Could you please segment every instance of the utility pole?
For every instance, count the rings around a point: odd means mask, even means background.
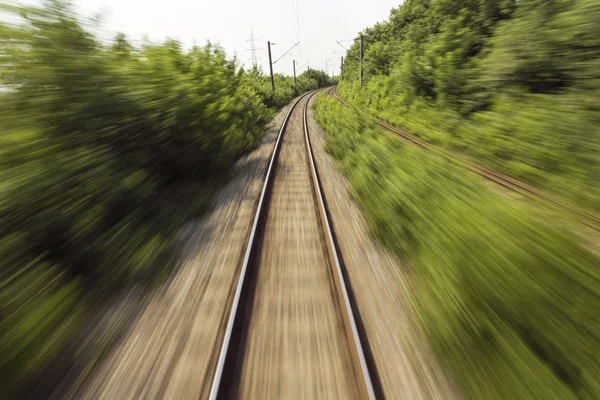
[[[275,43],[270,43],[272,42],[268,41],[268,47],[269,63],[271,79],[272,90],[274,91],[275,89],[274,77],[273,72],[273,65],[283,58],[285,56],[301,42],[297,42],[282,55],[276,60],[273,63],[272,59],[271,50],[271,44],[275,45]]]
[[[360,61],[360,75],[359,79],[360,83],[360,88],[362,88],[363,74],[363,65],[362,67],[363,61],[363,36],[361,33],[360,38],[360,55],[359,53]]]
[[[271,43],[272,42],[268,41],[268,50],[269,62],[271,81],[272,91],[275,91],[275,87],[273,71],[273,67],[271,53]]]
[[[295,60],[293,60],[293,68],[294,80],[294,84],[296,84],[296,73]]]
[[[345,57],[341,56],[340,73],[340,80],[343,80],[343,72],[344,58]]]

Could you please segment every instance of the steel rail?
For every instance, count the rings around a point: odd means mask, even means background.
[[[489,170],[473,162],[469,161],[458,155],[430,144],[383,121],[376,119],[377,124],[386,130],[391,132],[414,144],[442,155],[447,158],[464,166],[470,167],[471,170],[488,179],[507,188],[526,195],[532,198],[544,200],[546,202],[559,207],[579,216],[582,223],[596,230],[600,231],[600,218],[597,217],[553,197],[541,191],[507,176]],[[333,92],[334,96],[344,105],[348,105],[345,101],[338,96],[336,92]]]
[[[235,322],[239,307],[242,291],[251,257],[257,241],[257,233],[260,221],[266,210],[264,206],[268,191],[273,180],[275,165],[280,148],[283,135],[293,111],[297,104],[310,93],[306,93],[293,103],[285,117],[279,132],[269,164],[261,193],[255,214],[238,281],[226,328],[225,335],[221,346],[217,365],[210,389],[209,399],[216,400],[220,389],[225,363],[230,345]]]
[[[354,363],[355,375],[363,377],[360,385],[362,398],[366,398],[374,400],[376,396],[360,336],[358,330],[347,287],[346,287],[339,254],[340,253],[334,239],[334,233],[329,218],[325,200],[316,164],[314,158],[308,128],[308,124],[307,111],[310,100],[317,92],[310,94],[304,107],[303,116],[303,121],[305,138],[312,178],[314,193],[319,209],[319,213],[323,229],[326,237],[328,254],[331,266],[334,270],[333,275],[338,298],[343,315],[346,333],[349,343],[354,343],[352,354]]]
[[[334,233],[328,216],[317,169],[313,155],[308,132],[307,111],[310,99],[321,90],[317,90],[306,94],[297,99],[290,108],[282,124],[269,164],[255,214],[233,300],[210,391],[209,398],[213,400],[222,397],[223,393],[228,390],[225,382],[229,378],[224,376],[225,367],[232,362],[230,357],[237,357],[232,352],[235,347],[232,338],[234,331],[238,332],[244,310],[240,307],[241,299],[248,290],[250,265],[255,255],[260,236],[261,225],[269,206],[270,191],[274,180],[276,167],[283,137],[292,113],[301,100],[308,96],[303,112],[303,121],[305,138],[311,174],[313,193],[318,209],[320,224],[324,231],[329,264],[333,270],[331,274],[342,317],[344,330],[349,344],[355,374],[360,392],[361,398],[373,400],[376,398],[371,377],[351,303],[348,289],[345,284],[340,258],[334,238]]]

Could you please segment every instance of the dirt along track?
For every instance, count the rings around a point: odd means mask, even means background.
[[[308,111],[309,118],[303,133],[302,111],[310,99],[305,96],[290,115],[289,125],[285,131],[280,128],[291,106],[285,107],[270,125],[261,146],[241,159],[235,166],[231,179],[218,193],[213,210],[202,220],[191,224],[188,259],[166,287],[157,293],[123,339],[93,373],[70,391],[53,398],[88,399],[205,399],[228,398],[261,399],[277,398],[332,399],[376,398],[399,399],[453,399],[456,395],[425,347],[406,300],[406,281],[401,269],[383,249],[370,240],[367,226],[349,193],[349,184],[336,168],[335,163],[323,150],[322,132]],[[231,313],[236,300],[244,265],[248,265],[250,296],[241,292],[241,312]],[[272,186],[268,189],[264,179],[274,162]],[[256,219],[264,198],[269,203],[262,219]],[[332,238],[336,238],[344,260],[339,260]],[[280,156],[272,156],[279,137]],[[339,289],[344,281],[348,281],[353,287]],[[259,239],[252,242],[253,231]],[[269,189],[269,199],[262,196]],[[317,165],[308,163],[314,157]],[[329,213],[335,225],[326,218]]]
[[[316,186],[316,175],[312,174],[303,119],[311,94],[301,99],[291,113],[287,127],[282,135],[279,153],[274,163],[272,181],[266,191],[264,216],[257,226],[256,248],[249,260],[248,268],[238,309],[232,311],[234,335],[229,345],[223,347],[224,364],[222,373],[213,384],[212,396],[222,398],[267,399],[302,398],[340,399],[374,398],[369,375],[363,375],[359,358],[363,356],[359,340],[358,350],[349,320],[354,318],[348,314],[336,277],[338,273],[331,256],[332,249],[326,233],[324,217],[319,207],[319,190]]]
[[[170,283],[155,295],[121,342],[115,346],[91,377],[75,384],[69,393],[60,393],[54,398],[119,400],[124,399],[207,399],[228,310],[251,226],[253,213],[262,189],[265,175],[282,122],[290,107],[285,106],[266,129],[265,136],[260,146],[237,162],[230,179],[216,196],[212,211],[201,220],[190,223],[186,260]]]
[[[309,133],[323,191],[344,264],[344,268],[354,293],[353,298],[356,304],[365,338],[368,342],[363,344],[371,359],[369,365],[375,367],[371,377],[378,380],[380,391],[377,399],[450,400],[460,398],[460,394],[445,374],[428,345],[417,318],[410,305],[409,295],[413,277],[410,268],[391,255],[371,234],[370,228],[352,194],[352,186],[340,170],[337,162],[325,150],[326,134],[313,117],[314,111],[309,108]]]
[[[226,362],[223,377],[233,384],[227,391],[217,391],[215,397],[260,398],[372,398],[362,371],[353,334],[348,327],[349,316],[343,313],[343,300],[335,285],[330,251],[324,241],[324,225],[319,213],[302,131],[302,113],[306,96],[290,116],[289,126],[282,138],[280,155],[271,200],[274,206],[266,215],[260,247],[260,257],[255,259],[259,272],[255,283],[257,290],[249,309],[253,311],[247,322],[247,335],[231,369]],[[166,287],[157,293],[126,334],[92,374],[58,397],[77,399],[210,399],[227,328],[229,311],[232,306],[248,239],[251,235],[255,213],[263,191],[265,173],[269,168],[281,124],[290,106],[286,106],[269,127],[261,146],[238,162],[229,181],[216,197],[214,210],[201,221],[191,224],[188,259]]]

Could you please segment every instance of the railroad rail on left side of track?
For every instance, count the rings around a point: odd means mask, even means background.
[[[351,398],[374,399],[380,389],[374,388],[355,317],[335,241],[311,148],[306,113],[309,100],[316,92],[312,92],[300,98],[291,109],[281,128],[267,172],[231,308],[209,398]]]

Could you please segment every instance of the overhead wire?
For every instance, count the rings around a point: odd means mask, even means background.
[[[296,37],[296,42],[300,42],[299,35],[300,37],[299,22],[299,0],[292,0],[292,13],[294,29],[294,33]],[[298,49],[298,54],[297,54],[299,57],[299,46]]]
[[[299,42],[298,42],[295,44],[282,55],[277,59],[273,62],[272,63],[273,65],[286,55],[293,49],[297,46],[298,46]]]
[[[297,42],[300,42],[300,29],[299,10],[299,0],[296,0],[296,18],[297,38]],[[300,48],[298,45],[298,51],[300,54]]]

